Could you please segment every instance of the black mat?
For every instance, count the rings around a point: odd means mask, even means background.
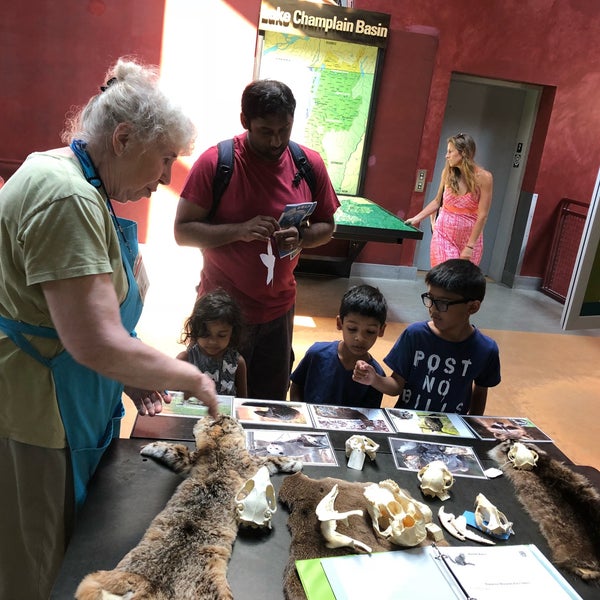
[[[100,569],[112,569],[127,552],[138,543],[153,517],[160,512],[181,480],[178,476],[139,455],[139,449],[151,439],[116,439],[107,452],[90,485],[88,499],[81,513],[51,598],[63,600],[72,599],[77,585],[87,573]],[[279,600],[283,599],[282,576],[289,554],[290,537],[287,528],[287,512],[280,506],[274,516],[272,531],[241,530],[236,541],[228,572],[228,576],[235,598],[246,599]],[[506,543],[519,544],[534,543],[549,558],[550,551],[536,524],[530,520],[514,496],[510,481],[505,478],[490,480],[459,477],[455,480],[450,499],[443,504],[446,511],[461,515],[464,510],[473,510],[475,496],[482,491],[512,521],[516,534]],[[313,478],[334,477],[352,481],[378,482],[391,477],[418,499],[423,499],[415,472],[397,470],[389,452],[379,452],[375,462],[366,461],[363,471],[347,469],[344,451],[336,450],[340,467],[305,466],[304,473]],[[569,575],[564,575],[585,600],[600,598],[600,590],[593,588]],[[185,429],[184,422],[190,420],[177,417],[162,417],[144,420],[154,426],[165,423],[171,430]],[[590,467],[572,467],[581,471],[600,488],[600,473]],[[338,448],[349,432],[332,432],[333,444]],[[485,469],[494,464],[484,456],[484,445],[480,445],[480,457]],[[427,498],[427,502],[436,516],[441,502]],[[278,490],[285,475],[272,476],[273,485]],[[447,535],[447,540],[455,546],[462,543]],[[137,435],[141,430],[140,425],[136,424]],[[162,434],[152,437],[170,437]]]

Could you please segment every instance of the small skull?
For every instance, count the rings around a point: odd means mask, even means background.
[[[512,527],[512,522],[508,521],[507,517],[481,493],[476,496],[475,517],[475,521],[478,527],[487,534],[498,536],[503,536],[507,534],[514,534]]]
[[[266,527],[271,528],[271,518],[277,509],[276,496],[274,488],[270,480],[269,472],[266,466],[262,466],[253,477],[246,481],[236,496],[237,508],[237,517],[240,524],[255,527]]]
[[[420,483],[420,487],[424,495],[438,498],[443,501],[448,499],[450,495],[447,490],[453,485],[453,476],[443,461],[439,460],[435,460],[430,462],[418,472],[417,476]]]
[[[367,454],[372,460],[375,459],[376,453],[379,448],[379,444],[376,443],[371,439],[363,435],[354,435],[346,440],[345,445],[346,456],[349,456],[352,450],[358,449]]]
[[[362,470],[366,453],[372,461],[376,456],[376,452],[380,446],[371,439],[363,435],[353,435],[345,441],[345,451],[346,455],[349,459],[348,463],[348,467],[353,469]]]
[[[520,442],[515,442],[511,447],[507,454],[508,459],[513,465],[515,469],[527,470],[531,470],[536,466],[538,458],[538,453],[529,448],[524,444]]]

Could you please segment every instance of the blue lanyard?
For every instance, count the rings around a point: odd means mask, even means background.
[[[70,147],[79,161],[86,179],[90,184],[104,193],[105,199],[115,227],[120,234],[125,244],[132,259],[134,258],[132,250],[127,240],[102,181],[87,151],[87,142],[79,139],[76,139],[71,142]]]

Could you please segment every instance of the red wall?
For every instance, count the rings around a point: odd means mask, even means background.
[[[135,56],[145,63],[159,64],[163,22],[164,0],[29,0],[25,2],[4,3],[0,20],[0,95],[2,110],[2,125],[0,139],[0,175],[6,177],[13,172],[29,153],[62,145],[60,138],[68,108],[84,104],[95,93],[107,69],[119,56],[126,55]],[[148,201],[141,201],[140,205],[114,205],[121,215],[137,219],[142,242],[146,232]]]
[[[417,167],[433,171],[451,75],[456,72],[548,86],[543,97],[523,187],[539,196],[521,275],[543,276],[559,202],[564,196],[589,203],[600,161],[600,54],[597,50],[600,37],[600,4],[595,0],[506,0],[483,3],[479,0],[418,0],[355,0],[355,8],[392,14],[391,27],[365,185],[365,193],[401,217],[414,213],[422,206],[423,196],[412,191]],[[85,101],[94,91],[107,66],[121,54],[135,54],[146,62],[160,63],[164,0],[30,0],[26,3],[8,3],[0,20],[0,95],[3,124],[0,140],[0,175],[7,177],[29,152],[58,145],[66,107]],[[396,265],[412,265],[414,242],[397,246],[369,243],[361,255],[359,261]],[[260,0],[227,0],[227,4],[252,26],[257,22]],[[200,55],[195,57],[194,73],[202,73]],[[207,61],[215,61],[214,53],[203,53]],[[253,57],[242,57],[250,64]],[[218,0],[200,0],[208,4]]]
[[[391,0],[355,0],[355,8],[392,14],[392,36],[402,31],[429,31],[435,34],[439,42],[425,124],[421,138],[418,167],[433,171],[451,74],[456,72],[554,87],[544,93],[534,140],[523,189],[539,195],[521,274],[541,277],[544,273],[555,222],[557,205],[564,196],[589,203],[600,163],[600,60],[598,49],[600,36],[600,4],[595,0],[544,0],[485,2],[478,0],[455,0],[448,2],[425,0],[414,2]],[[414,214],[422,206],[422,194],[412,193],[408,212]],[[392,53],[388,64],[405,61],[407,57]],[[408,193],[414,183],[414,175],[412,181],[402,181],[402,189]],[[374,147],[374,151],[380,153],[392,148]],[[539,134],[546,124],[547,130],[544,140]]]

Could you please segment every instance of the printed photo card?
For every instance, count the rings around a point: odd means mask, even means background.
[[[290,427],[307,427],[312,428],[313,424],[306,404],[298,402],[276,401],[239,398],[235,398],[234,405],[235,417],[242,423],[259,423],[275,425],[282,425]]]
[[[447,413],[440,413],[425,411],[419,411],[394,408],[387,408],[386,413],[395,429],[399,433],[422,434],[426,435],[460,437],[471,438],[475,437],[470,428],[466,426],[459,414]]]
[[[246,433],[246,447],[250,453],[260,456],[281,456],[296,457],[306,464],[326,466],[339,466],[334,451],[327,433],[315,431],[299,431],[295,430],[289,431],[284,430],[248,429]]]
[[[394,430],[386,417],[383,409],[376,408],[344,407],[328,405],[308,405],[316,428],[336,430],[342,430],[360,432],[394,433]]]
[[[388,438],[392,454],[397,468],[401,470],[418,471],[434,460],[441,460],[455,477],[460,476],[486,479],[483,469],[473,448],[467,446],[443,444],[410,439],[394,438]]]
[[[485,440],[505,440],[509,439],[513,440],[543,442],[547,441],[551,443],[552,439],[537,427],[529,418],[513,417],[481,416],[465,416],[461,417],[480,439]]]
[[[183,391],[168,391],[172,399],[171,404],[164,403],[162,411],[159,416],[201,417],[208,415],[208,409],[197,398],[193,397],[185,399]],[[232,412],[233,396],[217,395],[218,408],[219,414],[224,415],[231,416]]]

